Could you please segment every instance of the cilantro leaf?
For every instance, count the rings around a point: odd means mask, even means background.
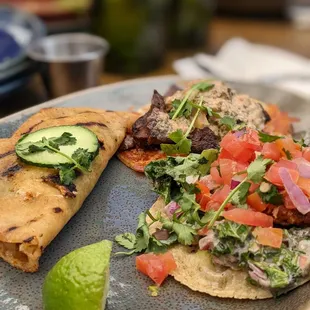
[[[264,203],[276,205],[280,205],[283,204],[283,198],[281,194],[279,192],[276,186],[272,185],[271,184],[270,190],[267,192],[265,193],[261,192],[258,188],[258,193]]]
[[[200,91],[203,91],[204,92],[209,90],[213,88],[214,86],[214,84],[210,84],[209,82],[204,81],[193,85],[192,88],[194,88]]]
[[[77,140],[72,134],[68,132],[64,132],[60,137],[55,137],[47,139],[48,143],[52,146],[58,149],[59,149],[59,146],[68,145],[75,145],[77,141]]]
[[[301,147],[307,147],[307,143],[306,145],[305,140],[306,139],[302,138],[299,140],[293,139],[295,143],[299,144]]]
[[[151,238],[149,231],[148,226],[146,222],[146,216],[145,212],[142,212],[138,217],[138,223],[136,235],[136,241],[135,246],[136,252],[140,252],[147,249],[149,244],[150,236]]]
[[[246,203],[246,200],[249,189],[251,185],[249,182],[245,182],[243,183],[242,183],[237,192],[232,196],[231,201],[234,205],[238,206],[243,205]]]
[[[190,102],[186,101],[185,103],[180,110],[179,114],[179,118],[180,116],[184,116],[186,118],[187,118],[191,115],[193,106],[192,106]],[[181,104],[181,101],[177,99],[175,99],[172,103],[172,108],[169,113],[170,118],[172,118],[178,108]]]
[[[182,210],[186,212],[192,209],[192,207],[198,207],[200,206],[195,202],[196,196],[194,193],[191,194],[182,189],[181,190],[181,194],[182,194],[178,200],[177,201],[177,202],[181,207]]]
[[[61,184],[68,185],[72,184],[73,180],[76,178],[76,174],[74,169],[71,167],[62,166],[61,168],[60,166],[59,175]]]
[[[216,112],[213,111],[212,108],[208,107],[206,107],[206,111],[208,116],[210,117],[221,118],[220,114]]]
[[[150,235],[149,226],[146,221],[146,212],[142,212],[138,217],[138,223],[136,232],[136,236],[131,233],[127,233],[117,236],[115,240],[121,245],[126,248],[132,250],[129,252],[119,252],[115,255],[130,255],[134,253],[145,252],[150,252],[159,253],[167,251],[167,245],[154,237]]]
[[[250,164],[247,170],[247,175],[248,173],[247,179],[252,181],[255,183],[260,183],[262,180],[265,174],[267,165],[269,165],[273,161],[269,159],[265,159],[261,156],[260,155],[257,159]]]
[[[162,243],[163,242],[158,240],[154,237],[150,237],[149,243],[148,247],[145,252],[148,253],[152,252],[153,253],[163,253],[167,251],[167,247],[166,244]]]
[[[22,152],[26,154],[40,152],[45,151],[47,150],[44,144],[39,142],[34,144],[29,145],[27,150],[24,152]]]
[[[221,115],[220,117],[219,113],[213,111],[212,108],[201,105],[195,104],[194,102],[190,101],[188,101],[188,105],[189,104],[196,108],[197,109],[198,109],[204,112],[210,117],[221,118]]]
[[[269,281],[270,280],[271,288],[283,288],[287,286],[290,282],[290,274],[286,272],[281,270],[280,267],[263,262],[253,262],[254,266],[255,265],[266,273]]]
[[[286,156],[288,160],[292,160],[292,155],[290,151],[285,149],[284,147],[283,149],[282,149]]]
[[[206,82],[201,82],[196,84],[195,84],[186,92],[185,96],[182,100],[178,107],[174,113],[171,118],[173,120],[178,117],[184,106],[187,102],[190,97],[195,90],[203,91],[207,91],[213,88],[215,84],[211,84]]]
[[[199,220],[204,224],[208,224],[214,217],[216,213],[216,211],[214,210],[210,210],[206,212],[205,213],[201,219]]]
[[[261,131],[258,132],[260,141],[264,143],[269,142],[273,142],[279,139],[280,139],[284,138],[282,136],[270,135]]]
[[[93,154],[89,153],[87,149],[79,148],[75,150],[75,151],[72,155],[72,159],[76,161],[79,165],[86,169],[89,169],[90,166],[93,158]]]
[[[163,223],[163,228],[167,229],[167,230],[175,232],[178,238],[178,242],[184,245],[190,245],[193,243],[196,233],[195,229],[184,223],[180,223],[173,221],[165,220]]]
[[[168,155],[181,154],[189,154],[191,150],[191,140],[186,137],[180,129],[179,129],[175,131],[171,133],[170,133],[168,137],[174,142],[177,144],[161,144],[161,150]]]
[[[175,233],[171,233],[169,236],[169,238],[165,240],[160,240],[162,244],[166,245],[168,245],[166,246],[171,245],[176,242],[178,238],[176,234]]]
[[[216,149],[207,149],[209,150],[204,150],[201,154],[201,158],[199,161],[200,165],[199,169],[201,176],[203,176],[210,172],[211,164],[217,159],[219,151]],[[205,158],[206,162],[201,161]]]
[[[221,125],[225,125],[229,130],[232,130],[236,125],[237,124],[235,119],[232,118],[227,116],[224,116],[224,117],[220,119],[220,123]]]
[[[221,222],[215,226],[215,230],[218,234],[219,238],[226,238],[231,237],[237,239],[242,242],[244,242],[247,238],[251,231],[251,227],[249,226],[230,221],[223,221],[225,222]]]
[[[119,244],[127,249],[131,250],[135,248],[136,238],[136,236],[134,234],[130,233],[126,233],[118,235],[115,237],[115,241]]]

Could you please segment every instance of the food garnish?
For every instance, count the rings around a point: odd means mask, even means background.
[[[109,287],[109,276],[110,256],[112,248],[112,242],[104,239],[103,241],[83,247],[73,251],[61,258],[46,276],[43,287],[43,301],[45,310],[82,310],[86,309],[91,310],[104,310]]]
[[[180,114],[184,115],[185,111],[189,117],[188,110],[183,108],[186,106],[188,100],[192,94],[195,90],[202,91],[207,91],[213,88],[214,86],[214,84],[207,82],[203,81],[193,85],[190,89],[185,95],[183,99],[171,117],[172,120],[176,119]],[[201,106],[201,105],[202,104],[198,105]]]
[[[15,147],[16,153],[19,157],[22,160],[29,164],[53,168],[59,170],[59,175],[61,184],[70,185],[76,177],[76,171],[84,172],[89,172],[91,163],[97,154],[99,147],[98,139],[94,133],[86,128],[78,126],[59,126],[57,127],[52,127],[36,131],[36,132],[23,136],[17,143]]]

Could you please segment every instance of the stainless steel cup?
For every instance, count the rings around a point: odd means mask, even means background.
[[[100,83],[100,77],[103,66],[103,58],[108,51],[109,45],[107,41],[99,37],[82,33],[69,33],[67,34],[53,35],[43,38],[31,45],[28,51],[28,56],[41,64],[41,71],[43,80],[48,92],[49,96],[53,98],[83,89],[95,86]]]

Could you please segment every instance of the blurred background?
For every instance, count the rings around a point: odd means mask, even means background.
[[[229,81],[236,80],[258,83],[266,83],[287,89],[310,98],[310,0],[127,0],[0,0],[0,117],[73,91],[103,84],[107,84],[132,78],[174,74],[178,74],[184,78],[197,78],[213,76]]]

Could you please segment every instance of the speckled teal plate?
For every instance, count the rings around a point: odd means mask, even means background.
[[[47,248],[41,260],[39,273],[27,274],[13,268],[5,262],[0,261],[0,309],[11,310],[42,309],[41,287],[45,276],[52,266],[64,255],[77,248],[105,239],[113,240],[114,236],[125,231],[134,231],[136,226],[136,219],[139,213],[152,205],[156,199],[156,195],[150,191],[150,186],[144,176],[135,173],[120,163],[117,159],[113,158],[99,180],[94,190],[88,197],[80,211],[76,214]],[[260,301],[221,299],[194,292],[169,278],[160,290],[160,295],[156,298],[148,296],[147,287],[151,284],[150,280],[135,270],[134,257],[113,257],[111,263],[111,276],[110,290],[107,303],[107,310],[134,310],[139,309],[168,310],[243,310],[247,309],[260,310],[303,310],[310,309],[310,284],[307,284],[280,298]],[[0,120],[0,137],[9,137],[28,116],[47,106],[61,106],[68,107],[83,106],[106,109],[125,110],[132,107],[139,107],[149,102],[154,88],[163,93],[177,78],[173,76],[130,81],[96,88],[60,98],[10,116]],[[291,94],[271,88],[256,85],[234,84],[232,86],[263,101],[277,103],[285,110],[289,111],[292,115],[302,117],[303,121],[296,127],[297,131],[306,128],[309,123],[310,109],[310,103],[303,99]],[[119,250],[116,245],[114,250]]]

